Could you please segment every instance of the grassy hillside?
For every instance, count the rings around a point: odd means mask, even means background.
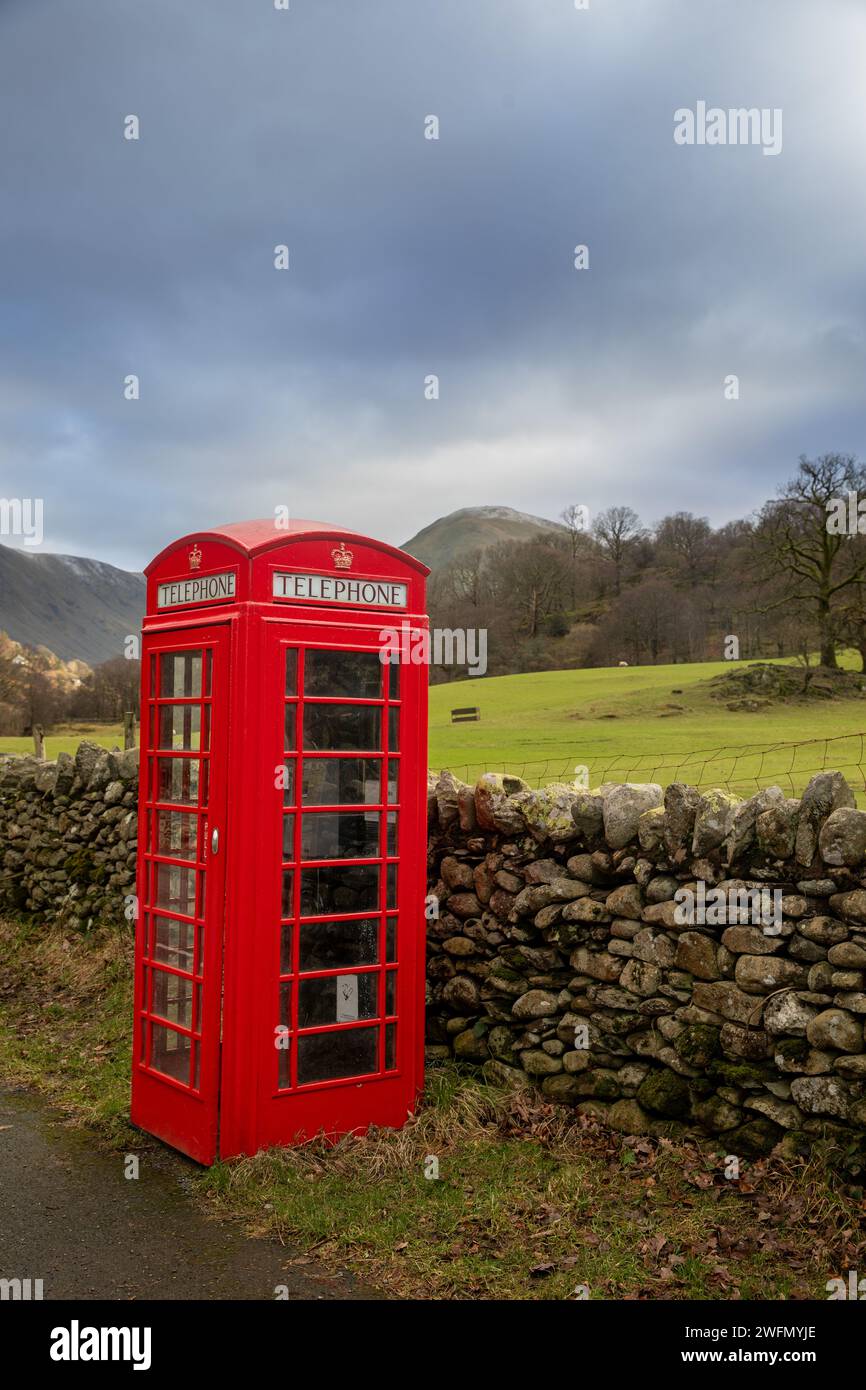
[[[45,646],[64,661],[81,660],[91,666],[123,654],[126,636],[139,633],[145,605],[145,577],[99,561],[79,557],[37,553],[0,544],[0,628],[16,640],[29,646]]]
[[[866,704],[865,698],[775,702],[757,711],[732,711],[712,696],[709,678],[732,671],[733,663],[723,662],[668,666],[586,669],[508,676],[434,687],[430,693],[430,767],[448,767],[469,781],[484,770],[509,770],[535,785],[552,780],[572,780],[576,766],[586,765],[592,786],[607,780],[686,780],[702,786],[728,784],[743,795],[775,781],[791,795],[800,792],[812,773],[824,766],[840,768],[855,787],[864,788],[864,739]],[[481,708],[481,722],[451,725],[450,709],[476,704]],[[802,748],[777,747],[802,741]]]

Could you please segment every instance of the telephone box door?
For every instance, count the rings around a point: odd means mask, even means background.
[[[378,618],[357,628],[264,621],[262,664],[270,694],[261,703],[269,729],[265,740],[274,764],[284,767],[283,788],[275,792],[260,834],[259,882],[265,895],[259,906],[258,1000],[260,1145],[301,1142],[320,1133],[330,1135],[365,1129],[371,1124],[400,1127],[414,1106],[420,1080],[418,1036],[422,1026],[426,781],[420,769],[426,732],[426,667],[381,663]]]
[[[216,1156],[218,1134],[227,770],[227,737],[229,626],[211,625],[178,632],[145,636],[143,650],[138,908],[136,940],[135,1021],[132,1121],[200,1162],[211,1163]]]

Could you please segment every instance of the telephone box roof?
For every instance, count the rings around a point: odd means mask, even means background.
[[[223,542],[251,558],[268,550],[290,544],[293,540],[321,538],[351,541],[373,547],[398,558],[404,563],[425,576],[430,573],[429,568],[407,552],[371,537],[327,523],[297,518],[291,519],[286,526],[276,529],[274,517],[219,525],[207,530],[196,531],[171,542],[145,568],[144,573],[149,574],[170,552],[189,543],[207,540]]]

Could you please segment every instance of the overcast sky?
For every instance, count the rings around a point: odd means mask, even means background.
[[[648,525],[668,511],[687,508],[719,523],[753,509],[794,471],[799,453],[866,452],[864,307],[866,198],[866,4],[861,0],[597,0],[579,12],[571,0],[291,0],[288,12],[267,0],[0,0],[0,495],[45,499],[45,547],[139,568],[172,537],[217,522],[271,514],[276,506],[399,542],[457,506],[502,504],[554,518],[567,503],[632,505]],[[774,158],[755,146],[676,145],[674,111],[697,105],[782,109],[783,150]],[[575,244],[589,245],[590,269],[573,269]],[[140,377],[140,400],[123,399],[126,375]],[[289,270],[274,269],[276,245],[289,245]],[[123,138],[127,115],[140,119],[139,141]],[[440,399],[424,399],[427,375],[440,377]],[[724,399],[727,375],[739,376],[739,400]],[[439,140],[424,139],[427,116],[439,117]]]

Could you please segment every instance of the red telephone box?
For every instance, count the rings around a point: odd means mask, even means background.
[[[384,631],[403,632],[405,652],[425,627],[425,566],[392,546],[323,524],[297,520],[284,529],[265,519],[193,534],[170,544],[148,567],[142,658],[141,758],[132,1122],[203,1163],[275,1145],[405,1123],[423,1082],[423,1049],[427,671],[424,665],[383,660]]]

